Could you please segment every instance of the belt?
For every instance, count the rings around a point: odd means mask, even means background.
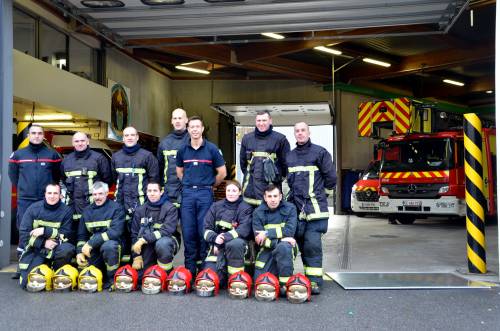
[[[195,186],[189,185],[185,185],[184,188],[191,189],[212,189],[212,186],[206,185],[193,185]]]

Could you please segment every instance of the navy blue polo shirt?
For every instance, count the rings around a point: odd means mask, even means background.
[[[197,150],[193,148],[190,143],[178,150],[176,158],[176,166],[184,168],[184,173],[182,183],[185,186],[212,186],[215,182],[216,168],[223,166],[225,163],[222,154],[215,144],[212,143],[205,139]]]

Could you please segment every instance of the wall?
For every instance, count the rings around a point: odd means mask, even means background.
[[[107,49],[106,54],[106,77],[127,87],[130,89],[131,115],[130,125],[135,127],[140,131],[154,135],[161,138],[170,131],[170,116],[172,108],[171,103],[171,80],[167,77],[122,53],[113,49]]]

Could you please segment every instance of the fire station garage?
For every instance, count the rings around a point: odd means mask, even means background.
[[[398,0],[384,1],[352,0],[348,1],[170,0],[79,1],[75,0],[0,0],[0,61],[2,115],[0,247],[0,268],[11,266],[17,238],[15,228],[15,193],[6,175],[10,152],[27,145],[26,133],[30,123],[38,123],[46,129],[46,144],[64,156],[71,151],[71,134],[82,130],[92,137],[92,146],[109,156],[121,147],[121,130],[130,124],[139,130],[142,145],[155,153],[158,143],[170,130],[171,111],[179,107],[204,119],[206,137],[221,148],[231,177],[240,179],[239,150],[243,134],[253,130],[255,113],[267,109],[273,117],[274,129],[285,134],[294,149],[293,124],[302,121],[310,125],[312,142],[324,146],[333,156],[338,180],[335,195],[330,201],[329,231],[324,237],[324,270],[344,288],[454,286],[469,286],[465,279],[481,276],[498,282],[498,236],[495,121],[495,1],[480,0],[460,1]],[[370,279],[370,274],[385,275],[380,284]]]

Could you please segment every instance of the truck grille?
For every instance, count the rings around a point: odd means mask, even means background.
[[[372,202],[378,202],[379,198],[378,192],[366,190],[368,191],[357,191],[355,192],[356,196],[356,199],[359,201]]]
[[[411,198],[432,199],[439,198],[438,192],[441,187],[446,186],[446,184],[441,183],[437,184],[400,184],[384,185],[389,191],[389,198]]]

